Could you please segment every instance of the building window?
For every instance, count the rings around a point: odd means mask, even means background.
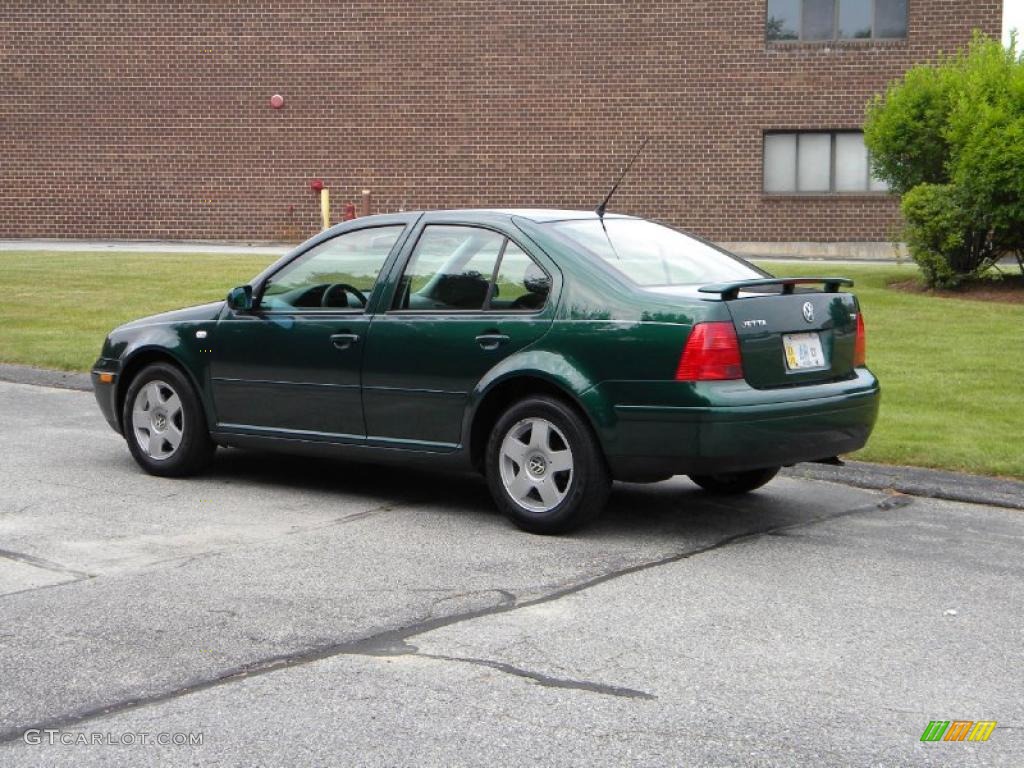
[[[871,39],[898,39],[907,37],[907,0],[768,0],[767,6],[766,39],[770,41],[823,41]]]
[[[768,194],[816,194],[886,192],[889,185],[871,174],[869,154],[864,143],[863,133],[858,131],[834,132],[771,132],[765,134],[763,154],[763,189]]]

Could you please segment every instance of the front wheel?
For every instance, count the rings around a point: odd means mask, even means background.
[[[491,493],[497,505],[517,526],[532,533],[553,534],[566,532],[582,525],[597,515],[604,508],[610,489],[610,478],[598,445],[588,425],[568,404],[554,398],[538,396],[518,401],[496,422],[488,443],[486,461],[486,476]]]
[[[763,469],[741,472],[706,475],[690,475],[691,480],[708,492],[720,495],[736,495],[746,493],[756,489],[766,484],[776,476],[780,469],[779,467],[772,467]]]
[[[145,367],[132,381],[125,396],[122,425],[129,449],[137,463],[150,474],[172,477],[186,476],[199,473],[209,465],[215,452],[215,446],[209,435],[202,406],[191,384],[182,372],[171,364],[157,363]]]

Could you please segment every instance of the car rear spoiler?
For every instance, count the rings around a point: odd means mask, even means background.
[[[828,293],[837,293],[841,287],[855,285],[852,279],[833,277],[796,277],[794,278],[763,278],[705,285],[699,288],[699,292],[704,293],[719,294],[722,300],[731,300],[736,299],[741,291],[757,287],[781,285],[783,296],[794,293],[795,286],[809,284],[824,284],[824,290]]]

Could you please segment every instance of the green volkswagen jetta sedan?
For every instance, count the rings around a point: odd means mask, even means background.
[[[498,506],[520,527],[538,533],[563,532],[579,525],[603,509],[613,479],[650,483],[684,473],[711,493],[743,493],[767,483],[784,464],[828,459],[864,446],[877,416],[880,386],[865,364],[864,325],[858,303],[843,278],[779,279],[699,239],[641,218],[571,211],[473,210],[380,215],[349,221],[313,237],[219,302],[158,315],[121,326],[108,335],[92,375],[99,407],[143,469],[158,476],[185,476],[207,467],[218,445],[480,470]]]

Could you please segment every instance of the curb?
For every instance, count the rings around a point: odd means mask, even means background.
[[[825,481],[874,490],[890,490],[916,496],[1024,510],[1024,482],[947,471],[895,465],[886,465],[855,461],[846,461],[843,466],[806,463],[783,469],[782,475],[794,478]],[[92,391],[91,377],[88,373],[58,371],[20,365],[0,363],[0,380],[14,383],[81,391]]]
[[[88,373],[60,371],[13,364],[0,363],[0,381],[4,381],[22,384],[83,391],[92,391],[91,377]]]
[[[299,244],[273,241],[203,241],[187,240],[177,241],[153,240],[99,241],[47,239],[0,239],[0,252],[19,251],[42,252],[70,252],[124,254],[203,254],[280,256],[295,248]]]
[[[806,463],[782,470],[785,476],[802,479],[821,480],[874,490],[890,490],[916,496],[1024,510],[1024,482],[948,471],[896,465],[886,465],[848,460],[841,466]]]

